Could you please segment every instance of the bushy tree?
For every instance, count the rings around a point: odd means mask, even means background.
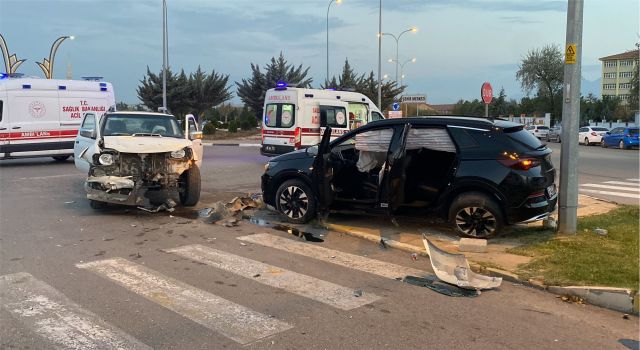
[[[636,61],[635,68],[632,77],[631,82],[630,97],[628,100],[629,106],[631,111],[636,111],[640,110],[639,100],[640,98],[639,93],[640,95],[640,61]]]
[[[372,70],[368,76],[364,74],[358,75],[352,68],[346,58],[342,73],[338,78],[334,77],[331,80],[326,86],[320,86],[323,88],[332,88],[338,90],[352,90],[363,94],[376,103],[378,94],[377,89],[378,82]],[[382,106],[378,106],[381,111],[390,107],[393,102],[398,100],[399,95],[404,92],[405,86],[398,87],[396,82],[383,81],[381,91]]]
[[[237,132],[238,126],[236,120],[231,120],[228,125],[228,132],[235,133]]]
[[[264,67],[264,72],[261,71],[258,64],[251,63],[251,68],[252,74],[251,78],[241,80],[241,82],[235,82],[238,96],[242,101],[253,113],[257,117],[261,117],[265,94],[268,89],[275,87],[278,82],[284,82],[306,88],[310,87],[312,80],[308,75],[309,67],[305,68],[301,65],[296,67],[288,63],[281,52],[279,58],[272,57],[270,63]]]
[[[528,94],[536,90],[539,97],[544,97],[554,120],[559,120],[561,113],[561,105],[559,101],[562,95],[563,75],[564,71],[563,60],[563,53],[561,49],[558,45],[551,44],[538,49],[533,49],[528,52],[523,59],[516,74],[516,78],[519,80],[524,91]]]
[[[214,124],[214,122],[209,122],[205,124],[203,128],[203,134],[207,135],[211,135],[215,134],[216,130],[216,128]]]
[[[169,111],[177,116],[182,116],[188,113],[193,113],[196,117],[201,118],[206,110],[211,108],[231,98],[228,83],[228,75],[219,74],[214,71],[210,74],[204,73],[199,66],[195,73],[188,75],[182,70],[177,75],[167,68],[167,107]],[[147,66],[147,75],[141,80],[136,93],[143,104],[153,111],[157,111],[162,105],[162,71],[158,74],[153,74]]]

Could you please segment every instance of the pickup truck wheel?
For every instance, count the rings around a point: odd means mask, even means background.
[[[183,206],[195,206],[198,202],[200,197],[201,187],[201,180],[200,171],[198,167],[194,165],[189,170],[182,174],[181,178],[181,182],[180,201]]]
[[[89,200],[90,207],[95,210],[99,210],[104,209],[107,207],[107,203],[105,202],[98,201],[94,200]]]
[[[288,222],[300,224],[309,222],[316,214],[317,203],[312,191],[307,184],[300,180],[288,180],[281,184],[277,190],[275,199],[276,209],[285,216]]]
[[[70,156],[68,155],[64,156],[54,156],[52,157],[55,161],[62,162],[66,161]]]
[[[454,199],[449,209],[449,220],[457,234],[462,237],[479,238],[488,238],[493,236],[500,232],[504,225],[504,218],[499,206],[495,201],[482,193],[474,192],[468,192],[460,195]]]

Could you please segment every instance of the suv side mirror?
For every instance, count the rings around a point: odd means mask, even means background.
[[[80,136],[94,139],[96,136],[96,134],[95,129],[81,129],[79,132]]]

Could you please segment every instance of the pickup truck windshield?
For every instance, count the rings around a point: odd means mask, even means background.
[[[146,114],[109,114],[102,123],[102,136],[155,136],[183,138],[184,135],[176,120],[173,116]]]

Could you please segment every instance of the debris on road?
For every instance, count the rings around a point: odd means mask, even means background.
[[[231,227],[238,226],[242,217],[242,212],[249,209],[261,208],[264,205],[260,199],[260,195],[255,194],[247,197],[236,197],[226,203],[219,201],[215,203],[210,207],[205,208],[198,210],[198,217],[207,219],[211,223],[219,223],[227,227]]]
[[[578,296],[574,295],[560,295],[562,296],[557,296],[557,298],[561,299],[563,302],[579,304],[585,304],[585,303],[584,299]]]
[[[234,227],[239,225],[239,220],[235,218],[231,218],[226,220],[222,223],[223,226],[228,227]]]
[[[358,289],[354,291],[353,296],[357,297],[361,297],[363,295],[363,291],[360,289]]]
[[[437,277],[432,275],[423,278],[419,277],[411,276],[407,276],[402,280],[403,282],[422,287],[425,287],[444,295],[455,297],[475,297],[480,295],[480,291],[476,290],[462,288],[440,281]]]
[[[73,201],[67,201],[63,203],[65,204],[72,204],[76,202],[72,200]]]
[[[478,274],[472,271],[466,258],[463,254],[452,254],[438,248],[429,241],[424,233],[422,235],[423,243],[430,258],[431,264],[436,275],[442,281],[467,289],[474,289],[476,290],[498,288],[502,282],[502,278],[496,277],[491,277]]]
[[[608,230],[599,228],[595,228],[594,231],[597,235],[598,234],[602,236],[604,236],[608,235]]]
[[[385,249],[387,249],[387,245],[384,239],[385,238],[381,238],[379,244],[380,248]]]
[[[262,275],[260,274],[256,274],[252,276],[255,278],[259,277]]]
[[[411,258],[413,261],[417,261],[417,257],[418,257],[416,253],[412,253],[411,256]]]

